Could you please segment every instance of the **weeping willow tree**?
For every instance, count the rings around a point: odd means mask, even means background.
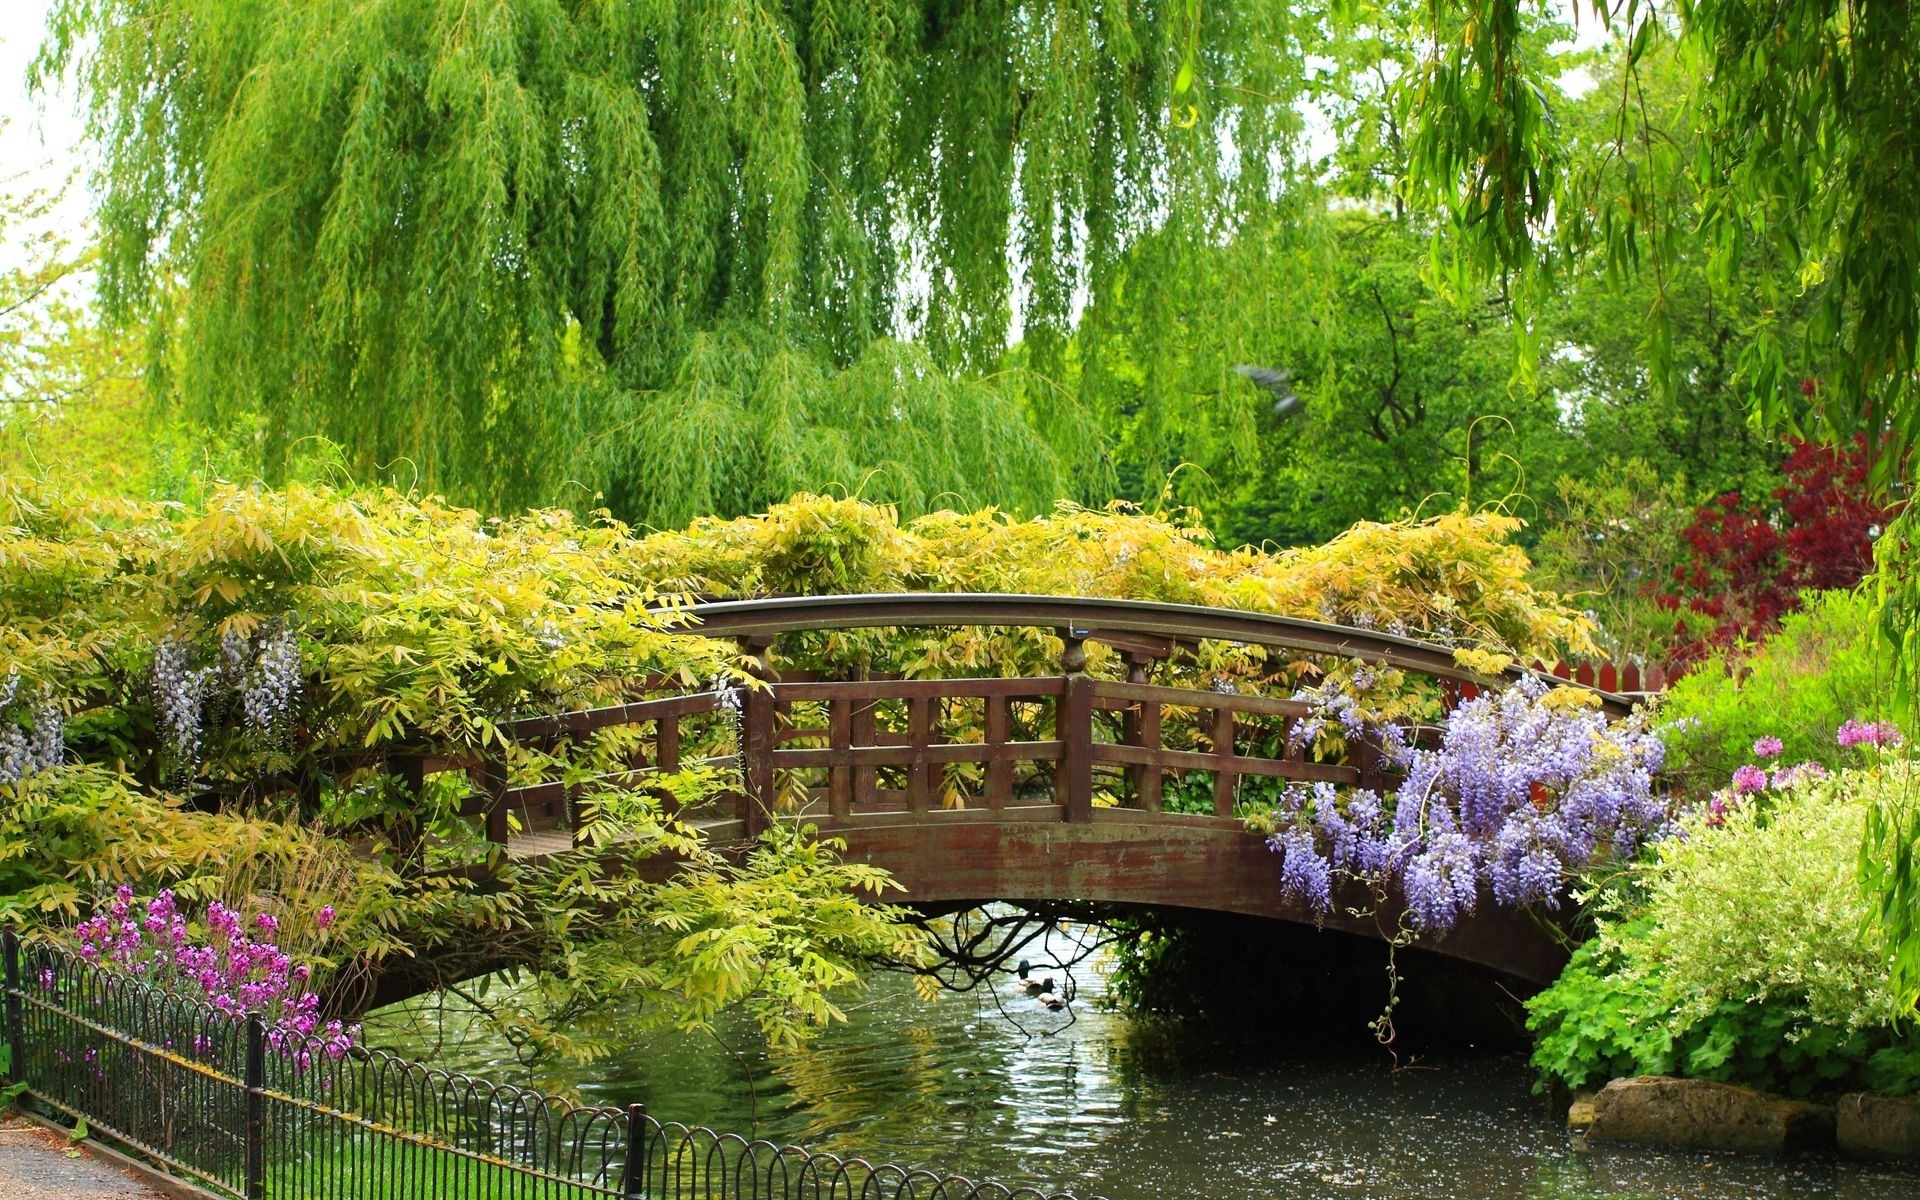
[[[497,506],[553,497],[571,480],[605,493],[627,515],[659,525],[832,483],[917,506],[937,498],[1029,508],[1106,487],[1100,434],[1060,380],[1075,312],[1109,285],[1123,252],[1147,230],[1206,245],[1283,189],[1297,126],[1304,49],[1321,31],[1278,5],[1087,0],[59,0],[37,76],[78,78],[98,145],[103,302],[116,317],[148,317],[173,336],[171,389],[196,413],[264,415],[270,478],[297,437],[316,432],[344,445],[352,461]]]

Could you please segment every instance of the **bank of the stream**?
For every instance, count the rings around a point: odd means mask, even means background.
[[[1317,1030],[1169,1026],[1101,1010],[1099,972],[1082,967],[1080,996],[1071,1014],[1044,1014],[1023,998],[952,994],[924,1003],[901,976],[875,975],[848,1022],[799,1053],[767,1053],[746,1021],[727,1022],[721,1038],[648,1035],[600,1063],[520,1065],[507,1044],[458,1019],[430,1019],[425,1003],[385,1010],[369,1022],[369,1039],[497,1080],[573,1090],[596,1103],[644,1102],[656,1116],[835,1151],[1126,1200],[1362,1197],[1611,1199],[1676,1197],[1907,1200],[1920,1192],[1920,1172],[1816,1159],[1772,1161],[1623,1150],[1578,1154],[1537,1095],[1523,1055],[1462,1049],[1399,1064],[1348,1039],[1321,1039],[1347,1048],[1310,1052]]]

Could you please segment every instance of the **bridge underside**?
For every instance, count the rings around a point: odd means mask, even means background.
[[[1261,840],[1237,821],[1156,814],[1148,821],[1128,810],[1096,810],[1091,824],[1063,824],[1051,806],[1033,811],[1054,820],[996,820],[962,811],[922,814],[912,823],[877,825],[867,822],[822,830],[847,842],[847,857],[885,867],[906,890],[888,898],[927,906],[969,901],[1069,900],[1173,907],[1247,915],[1328,928],[1379,939],[1392,937],[1401,913],[1393,901],[1371,917],[1351,917],[1349,909],[1374,907],[1372,898],[1356,891],[1336,897],[1335,911],[1318,922],[1311,909],[1282,895],[1279,863]],[[1414,945],[1540,986],[1552,982],[1568,956],[1557,931],[1534,915],[1499,907],[1486,898],[1476,913],[1444,936],[1419,938]]]

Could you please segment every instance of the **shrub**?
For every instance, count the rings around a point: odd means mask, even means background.
[[[1888,1092],[1920,1091],[1920,1047],[1909,1038],[1911,1008],[1904,1008],[1886,983],[1886,957],[1855,873],[1865,814],[1878,799],[1913,785],[1911,766],[1893,762],[1803,782],[1766,808],[1752,804],[1726,813],[1717,829],[1701,814],[1689,819],[1683,836],[1666,840],[1640,878],[1643,898],[1579,951],[1555,985],[1530,1001],[1530,1028],[1538,1039],[1533,1062],[1546,1076],[1577,1088],[1625,1074],[1679,1074],[1801,1094],[1865,1086]]]
[[[1892,658],[1873,631],[1873,601],[1852,591],[1808,593],[1803,610],[1785,616],[1779,630],[1750,655],[1721,651],[1669,688],[1661,711],[1661,733],[1668,746],[1668,772],[1680,788],[1699,795],[1726,784],[1736,769],[1752,760],[1755,741],[1776,736],[1783,744],[1776,757],[1787,764],[1813,760],[1831,768],[1859,761],[1836,744],[1835,734],[1849,719],[1881,719],[1892,715]]]

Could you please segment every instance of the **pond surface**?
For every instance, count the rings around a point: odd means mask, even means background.
[[[497,1081],[577,1092],[591,1104],[643,1103],[658,1117],[868,1158],[1119,1200],[1206,1197],[1223,1200],[1348,1198],[1556,1198],[1770,1197],[1916,1200],[1920,1173],[1810,1159],[1784,1161],[1622,1150],[1577,1154],[1532,1088],[1523,1056],[1462,1053],[1399,1064],[1372,1047],[1319,1054],[1281,1046],[1258,1030],[1198,1028],[1135,1020],[1101,1009],[1099,973],[1082,965],[1079,997],[1067,1013],[1044,1013],[1023,997],[953,994],[921,1002],[905,977],[877,973],[849,1009],[851,1019],[803,1051],[768,1053],[745,1022],[728,1022],[719,1037],[648,1034],[611,1058],[587,1065],[545,1062],[529,1070],[506,1043],[422,1002],[383,1011],[368,1022],[369,1041]]]

